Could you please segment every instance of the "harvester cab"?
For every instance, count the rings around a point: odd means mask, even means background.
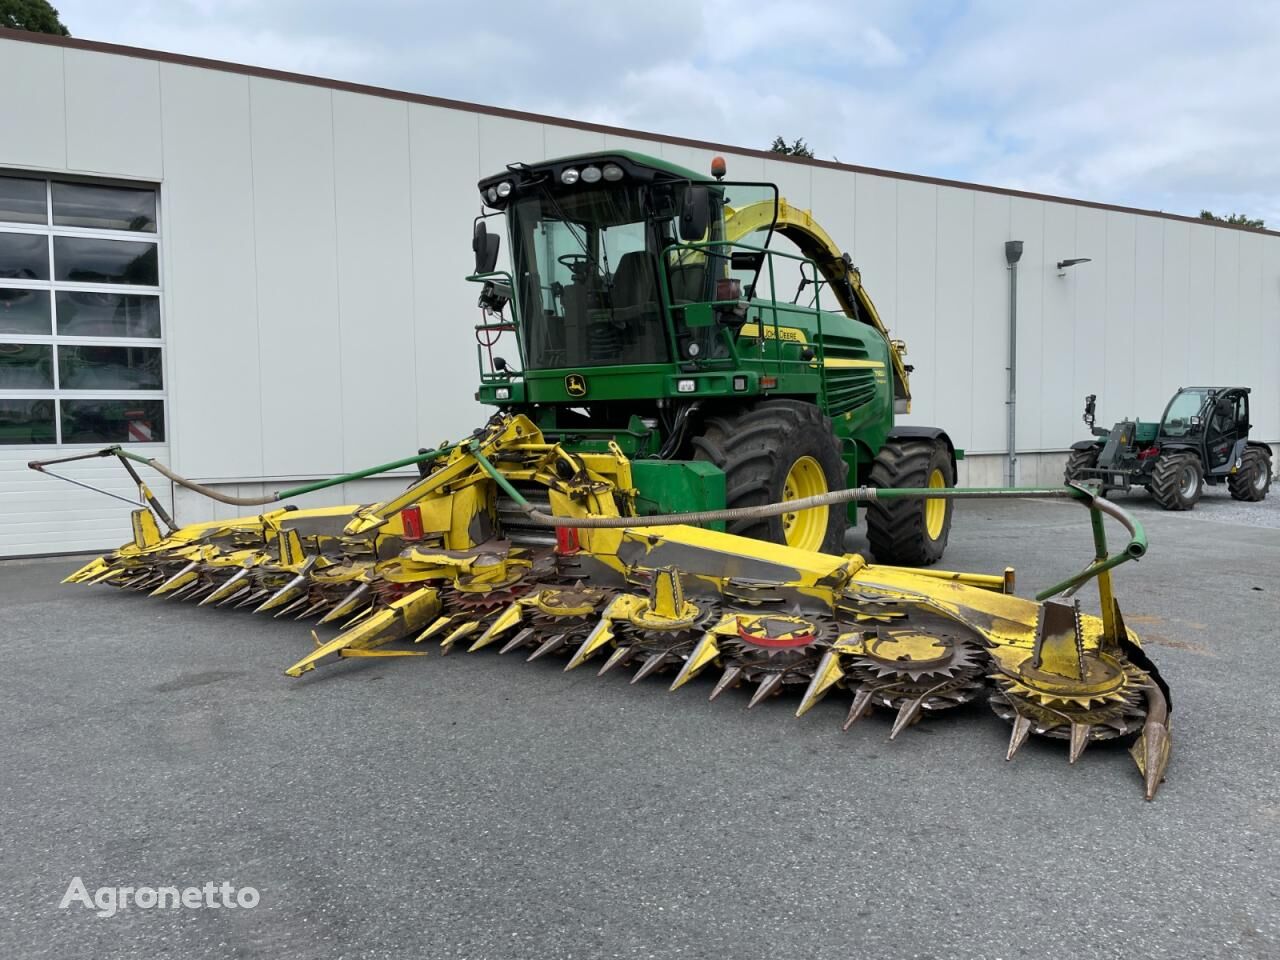
[[[480,367],[479,401],[528,416],[547,437],[574,451],[604,453],[614,448],[635,461],[640,513],[755,505],[814,496],[860,484],[882,487],[953,487],[959,453],[942,429],[898,426],[894,416],[910,411],[910,384],[902,342],[891,340],[850,259],[809,215],[780,199],[776,184],[726,181],[723,160],[713,161],[711,178],[641,154],[616,151],[513,166],[478,183],[486,212],[477,220],[473,242],[483,318],[476,328]],[[942,558],[950,526],[949,500],[876,503],[867,509],[872,554],[880,561],[924,566]],[[728,531],[792,546],[839,552],[856,507],[816,508],[776,517],[730,520]],[[487,221],[504,218],[511,269],[498,271],[495,236]],[[793,251],[770,245],[780,235],[796,245]]]
[[[1144,486],[1164,509],[1189,510],[1200,500],[1204,485],[1226,482],[1233,498],[1243,501],[1264,500],[1271,481],[1271,449],[1265,444],[1249,440],[1249,387],[1185,387],[1178,390],[1167,405],[1159,422],[1123,420],[1110,429],[1093,427],[1095,396],[1086,397],[1085,421],[1097,439],[1074,444],[1066,468],[1067,482],[1094,482],[1105,492]]]

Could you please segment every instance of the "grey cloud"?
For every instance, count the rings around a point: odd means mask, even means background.
[[[77,36],[155,47],[684,136],[761,147],[778,134],[806,137],[822,157],[1193,214],[1203,206],[1244,210],[1280,224],[1280,134],[1271,121],[1280,95],[1280,20],[1268,2],[1076,3],[1069,5],[814,0],[769,4],[741,0],[523,3],[495,0],[484,5],[367,0],[361,5],[324,0],[180,0],[168,2],[61,0],[62,16]]]

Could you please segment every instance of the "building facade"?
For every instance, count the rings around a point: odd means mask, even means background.
[[[181,474],[246,497],[391,460],[471,431],[488,413],[472,400],[477,378],[470,231],[480,205],[474,182],[508,164],[607,148],[630,148],[704,171],[716,153],[726,156],[731,180],[773,180],[790,202],[812,213],[853,257],[878,308],[914,363],[912,422],[943,425],[967,454],[960,481],[988,486],[1004,479],[1010,290],[1004,243],[1023,241],[1018,291],[1016,432],[1020,483],[1058,482],[1065,449],[1088,434],[1080,421],[1084,395],[1098,394],[1099,421],[1158,414],[1176,387],[1194,383],[1252,385],[1255,437],[1280,442],[1280,234],[1223,227],[1184,218],[694,142],[131,48],[0,31],[0,88],[21,94],[0,98],[0,404],[0,556],[98,549],[128,538],[127,506],[29,471],[26,463],[121,443],[169,464]],[[113,460],[67,464],[65,475],[132,497],[132,485]],[[368,501],[404,484],[405,479],[365,480],[303,498],[301,504]],[[185,523],[236,512],[157,482],[154,489]]]

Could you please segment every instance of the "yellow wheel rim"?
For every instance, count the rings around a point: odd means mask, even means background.
[[[925,506],[925,523],[928,536],[930,540],[936,540],[941,536],[948,509],[948,501],[943,499],[928,499]],[[946,486],[944,475],[940,469],[934,469],[931,473],[928,480],[928,488],[942,488]]]
[[[823,506],[783,514],[782,519],[785,541],[788,546],[815,551],[820,550],[828,527],[829,507]],[[785,478],[782,499],[786,502],[826,493],[829,489],[822,467],[813,457],[803,456],[794,462]]]

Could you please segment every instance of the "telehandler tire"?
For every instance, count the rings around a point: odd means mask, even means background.
[[[890,501],[874,501],[866,507],[867,533],[873,556],[877,562],[896,565],[925,566],[937,563],[945,551],[952,519],[954,500],[903,499]],[[954,487],[955,478],[950,454],[945,444],[922,438],[889,439],[877,455],[870,474],[870,485],[881,488],[926,487]]]
[[[702,435],[693,439],[694,459],[712,462],[726,474],[726,506],[734,508],[768,504],[845,489],[849,472],[828,418],[813,404],[792,400],[765,400],[735,414],[708,418]],[[807,509],[779,516],[732,521],[726,525],[729,533],[803,549],[836,554],[843,554],[847,512],[844,504]]]
[[[1153,469],[1148,487],[1153,497],[1163,509],[1182,511],[1192,509],[1200,498],[1204,487],[1202,468],[1198,457],[1192,453],[1177,452],[1160,455]]]
[[[1272,466],[1271,459],[1262,449],[1255,447],[1248,447],[1243,454],[1240,470],[1228,476],[1228,486],[1232,497],[1239,501],[1257,502],[1264,499],[1270,487]]]
[[[1064,480],[1069,483],[1080,479],[1080,471],[1084,469],[1091,469],[1096,467],[1100,450],[1097,446],[1084,449],[1072,449],[1067,460],[1064,472]]]

